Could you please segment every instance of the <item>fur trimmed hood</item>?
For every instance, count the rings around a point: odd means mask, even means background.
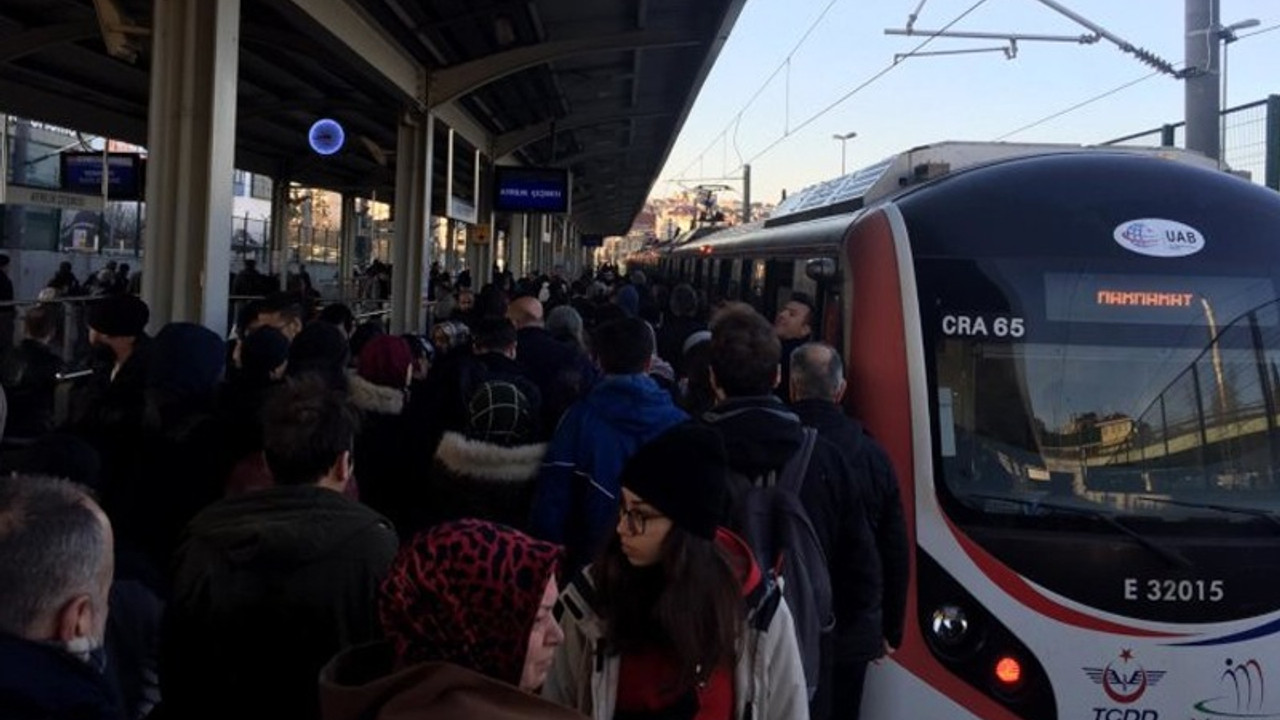
[[[363,378],[352,371],[348,374],[349,386],[349,397],[352,403],[362,411],[378,413],[388,415],[399,415],[403,412],[406,401],[406,393],[399,389],[377,385]]]
[[[435,459],[448,471],[456,475],[492,482],[521,482],[533,480],[537,475],[547,448],[545,442],[506,447],[471,439],[458,432],[451,431],[445,433],[438,447]]]

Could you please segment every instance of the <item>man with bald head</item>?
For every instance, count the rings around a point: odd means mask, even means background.
[[[0,478],[0,718],[79,718],[87,720],[113,720],[119,717],[118,700],[104,673],[104,641],[113,571],[113,537],[110,523],[95,502],[82,490],[68,481],[18,476]]]
[[[517,349],[516,360],[526,376],[536,384],[542,397],[541,428],[547,438],[554,430],[564,412],[593,386],[596,379],[596,372],[588,357],[575,346],[558,341],[544,328],[544,307],[536,297],[524,296],[515,299],[508,305],[507,317],[517,329]]]
[[[852,478],[859,485],[881,563],[882,601],[879,627],[855,628],[860,641],[851,645],[858,648],[882,647],[887,654],[901,644],[908,577],[908,548],[903,511],[897,479],[886,452],[858,421],[846,415],[840,405],[847,387],[843,363],[838,352],[826,343],[810,342],[800,346],[791,353],[789,382],[793,409],[803,423],[814,428],[838,448]],[[858,708],[861,701],[862,680],[868,662],[878,654],[856,651],[836,657],[835,673],[842,681],[835,686],[834,708]],[[867,637],[871,633],[878,633],[878,638]]]

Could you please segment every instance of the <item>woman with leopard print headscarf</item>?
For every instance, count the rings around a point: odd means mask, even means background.
[[[583,720],[581,715],[536,696],[564,636],[551,612],[558,593],[556,576],[562,553],[559,546],[539,541],[509,527],[486,521],[468,519],[442,524],[420,534],[403,546],[380,590],[379,615],[388,641],[347,650],[331,661],[321,674],[321,703],[324,720],[388,720],[484,718],[498,720]]]

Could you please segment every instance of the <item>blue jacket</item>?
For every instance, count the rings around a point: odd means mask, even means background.
[[[589,562],[616,525],[620,495],[618,479],[625,461],[641,446],[671,427],[689,419],[686,413],[674,405],[671,396],[646,375],[608,375],[583,399],[568,410],[554,434],[538,478],[531,521],[531,531],[534,536],[565,545],[568,552],[570,570],[580,568]]]

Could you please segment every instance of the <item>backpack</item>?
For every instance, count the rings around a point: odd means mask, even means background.
[[[779,472],[753,479],[731,469],[728,474],[731,500],[730,529],[739,534],[752,549],[758,564],[765,570],[769,585],[778,585],[792,613],[810,700],[817,689],[822,638],[834,628],[834,619],[831,584],[826,556],[813,525],[799,497],[817,439],[817,430],[804,426],[802,444]]]

